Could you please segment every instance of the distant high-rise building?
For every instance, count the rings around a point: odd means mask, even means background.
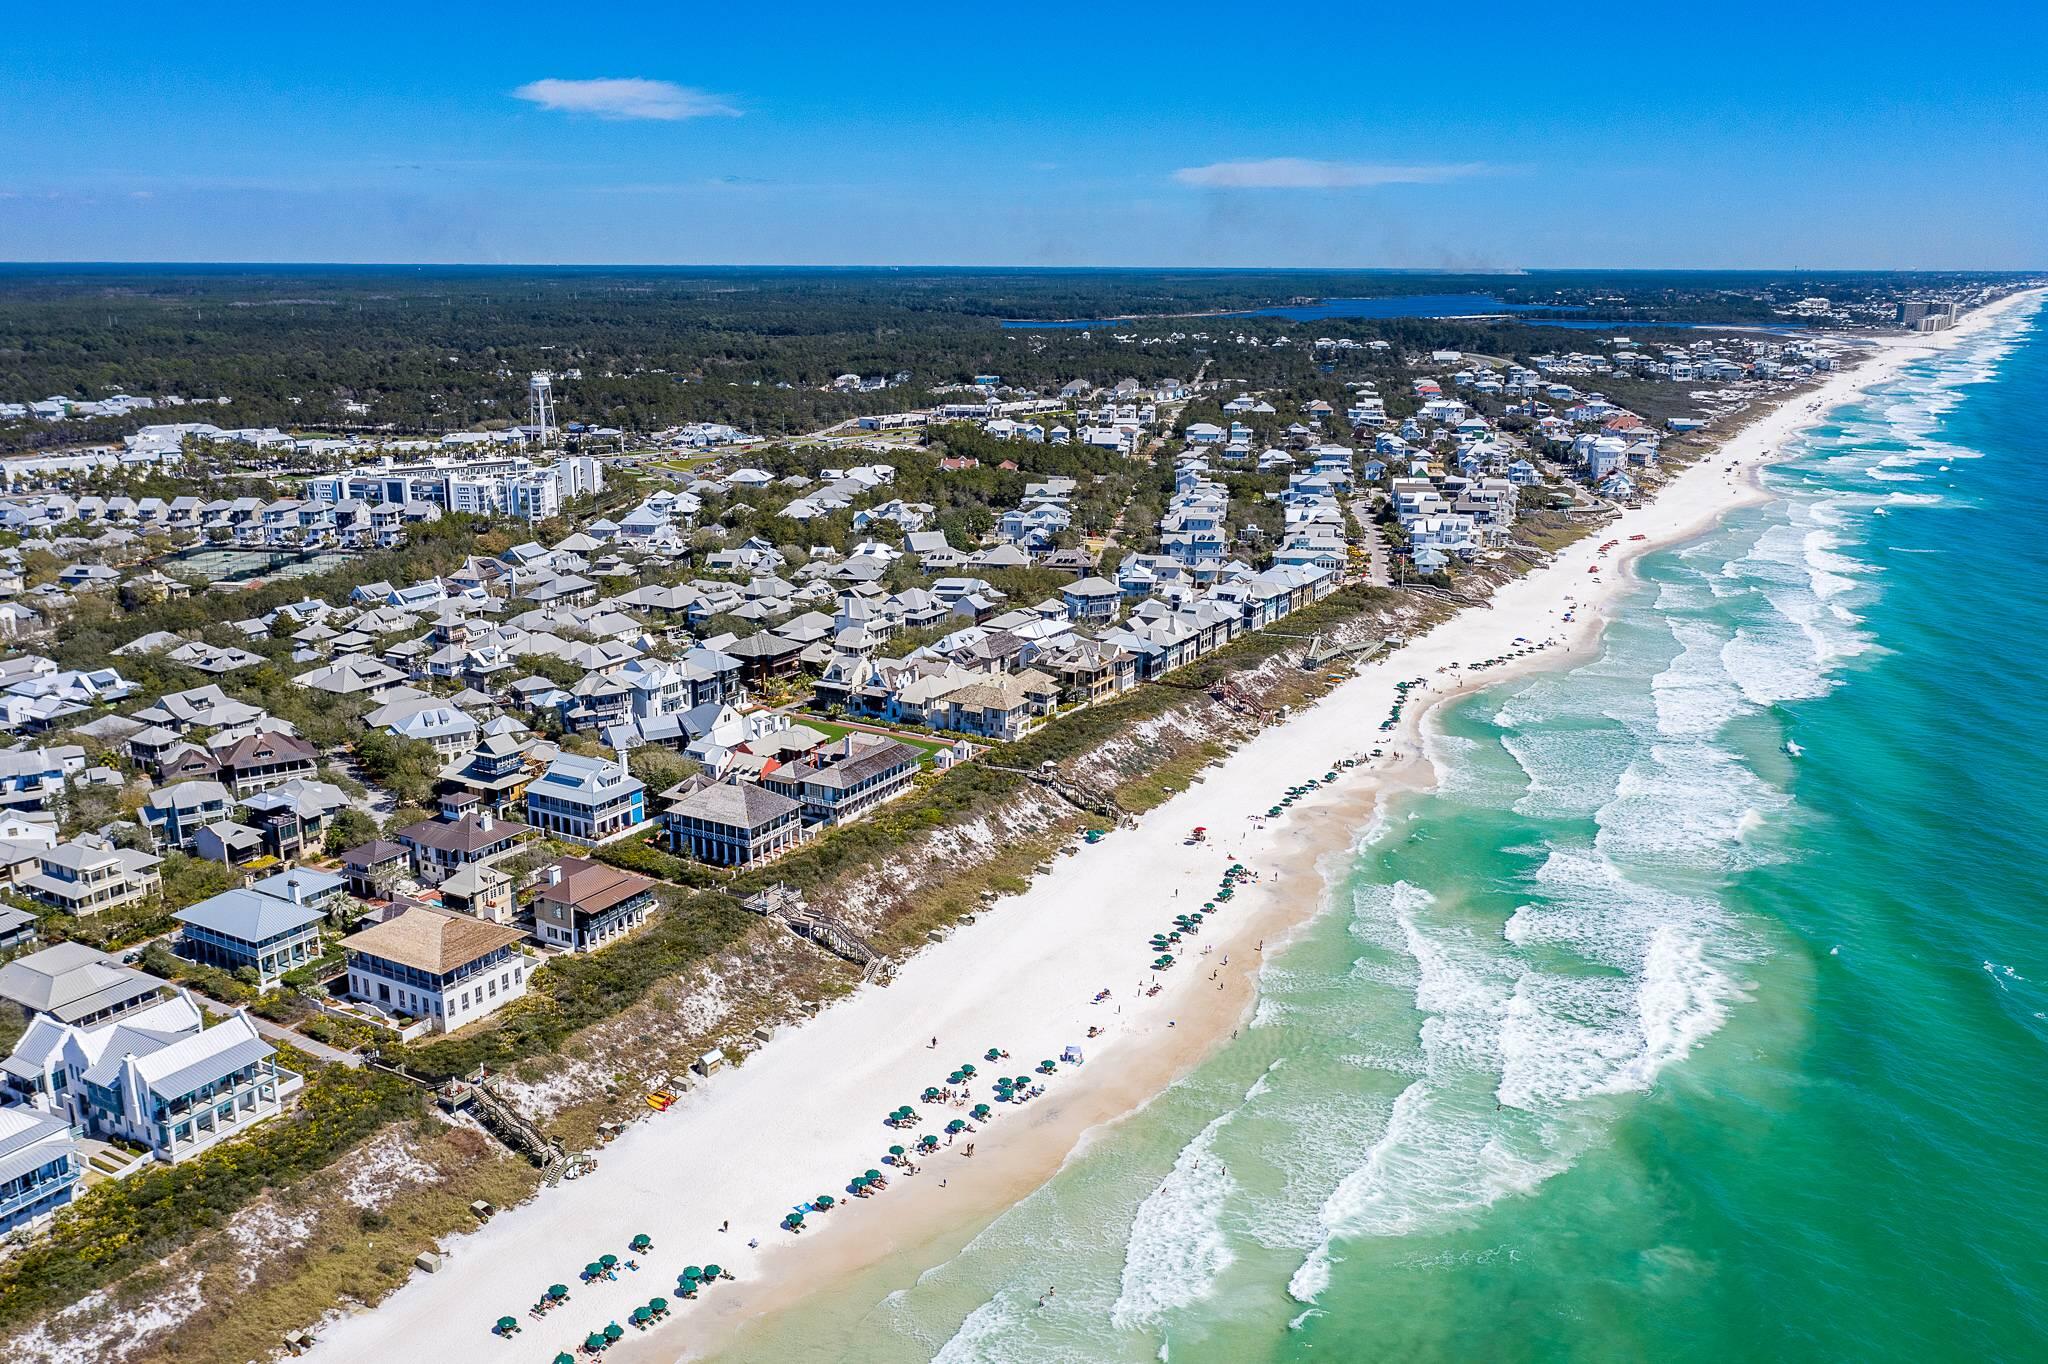
[[[1944,330],[1954,325],[1958,318],[1959,305],[1952,301],[1926,300],[1904,300],[1898,306],[1898,321],[1910,330],[1925,332]]]

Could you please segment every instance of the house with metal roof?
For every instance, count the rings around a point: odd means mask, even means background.
[[[655,901],[655,883],[648,878],[584,858],[566,857],[544,869],[543,881],[534,898],[535,934],[544,944],[588,952],[613,942],[645,921]]]
[[[275,1064],[275,1052],[240,1010],[208,1029],[190,996],[183,992],[90,1024],[64,1023],[48,1013],[35,1019],[0,1067],[10,1097],[22,1106],[54,1116],[85,1134],[147,1146],[159,1160],[171,1163],[186,1159],[283,1111],[288,1098],[304,1085],[302,1077]]]
[[[340,884],[340,877],[296,869],[252,886],[232,889],[192,905],[172,916],[182,924],[179,946],[186,956],[231,972],[247,967],[256,972],[263,987],[270,986],[288,972],[316,961],[320,955],[319,928],[326,910],[308,900],[319,888],[313,877]]]
[[[644,784],[629,774],[624,763],[565,753],[558,755],[543,774],[525,790],[526,817],[533,826],[553,836],[588,843],[602,842],[646,820]]]
[[[303,1077],[276,1064],[274,1050],[240,1010],[216,1025],[186,1036],[167,1037],[116,1022],[100,1060],[79,1078],[89,1132],[146,1145],[166,1164],[185,1160],[284,1111],[288,1098],[303,1087]]]
[[[63,1023],[87,1025],[107,1020],[155,1001],[168,984],[162,979],[124,965],[88,945],[73,941],[59,943],[0,965],[0,995],[32,1014],[46,1014]]]
[[[0,1107],[0,1236],[38,1223],[70,1202],[82,1181],[84,1167],[68,1123],[60,1117],[23,1107]]]
[[[151,793],[140,810],[143,820],[161,846],[188,850],[200,829],[231,818],[233,799],[226,787],[215,780],[190,780],[162,787]]]
[[[159,857],[136,849],[120,848],[93,836],[81,836],[78,840],[39,850],[37,871],[19,881],[20,888],[36,900],[75,915],[90,915],[115,907],[148,899],[160,891]]]

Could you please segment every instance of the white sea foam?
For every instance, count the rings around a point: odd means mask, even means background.
[[[933,1364],[1003,1364],[1015,1357],[1010,1351],[1013,1336],[1026,1325],[1022,1312],[1012,1305],[1006,1295],[998,1294],[970,1313],[958,1330],[933,1357]]]
[[[1654,743],[1649,753],[1622,775],[1612,800],[1594,816],[1600,830],[1595,841],[1602,852],[1623,862],[1721,869],[1747,860],[1741,840],[1746,819],[1772,815],[1785,806],[1787,797],[1754,774],[1730,752],[1707,742]]]
[[[1222,1271],[1235,1260],[1221,1225],[1222,1208],[1235,1186],[1214,1149],[1215,1136],[1239,1111],[1233,1108],[1213,1120],[1184,1147],[1164,1180],[1141,1202],[1126,1246],[1121,1292],[1111,1311],[1111,1323],[1122,1331],[1154,1323],[1171,1311],[1188,1306],[1208,1295]]]
[[[1330,1242],[1326,1239],[1315,1246],[1290,1278],[1287,1291],[1296,1302],[1314,1303],[1327,1288],[1330,1281],[1333,1257]],[[1305,1312],[1296,1322],[1307,1318]]]
[[[1610,795],[1618,773],[1627,760],[1627,736],[1614,731],[1541,729],[1501,735],[1500,743],[1527,776],[1527,790],[1512,806],[1516,813],[1539,818],[1570,818],[1591,815]]]
[[[1682,646],[1680,654],[1651,681],[1658,733],[1669,735],[1711,736],[1743,709],[1743,696],[1721,662],[1720,651],[1729,636],[1712,623],[1695,619],[1674,618],[1669,622],[1672,633]]]

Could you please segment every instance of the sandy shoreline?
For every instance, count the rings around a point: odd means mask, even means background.
[[[1656,497],[1495,594],[1490,607],[1469,608],[1358,671],[1320,701],[1246,742],[1180,795],[1097,845],[1063,857],[1033,884],[904,964],[890,987],[867,987],[790,1029],[668,1111],[637,1124],[600,1154],[599,1170],[448,1242],[446,1267],[323,1331],[317,1359],[424,1358],[482,1348],[501,1361],[548,1361],[657,1294],[676,1302],[670,1323],[625,1338],[606,1359],[649,1363],[714,1352],[746,1321],[787,1307],[891,1256],[955,1239],[1040,1185],[1097,1129],[1141,1107],[1240,1026],[1256,996],[1259,941],[1272,951],[1322,909],[1327,885],[1322,863],[1352,847],[1376,803],[1429,780],[1419,733],[1429,708],[1533,666],[1555,667],[1594,647],[1634,556],[1694,536],[1734,507],[1765,498],[1758,475],[1788,437],[1913,359],[1955,343],[2024,297],[1972,313],[1955,331],[1882,343],[1866,361],[1748,423]],[[993,1045],[1007,1049],[1018,1074],[1073,1043],[1086,1048],[1087,1065],[1062,1070],[1028,1106],[1003,1106],[975,1137],[977,1156],[946,1148],[878,1196],[812,1219],[801,1237],[777,1229],[791,1204],[842,1188],[902,1137],[879,1124],[882,1115]],[[1156,997],[1144,999],[1145,936],[1213,891],[1230,852],[1262,876],[1214,920]],[[1261,829],[1249,823],[1289,786],[1379,744],[1389,757],[1351,770]],[[640,1273],[577,1287],[576,1270],[642,1231],[656,1242]],[[677,1271],[713,1260],[739,1276],[693,1302],[674,1301]],[[1560,643],[1514,663],[1460,676],[1438,670],[1510,652],[1519,636]],[[1393,735],[1379,734],[1402,679],[1430,680]],[[538,1322],[524,1311],[552,1281],[572,1285],[571,1305]],[[511,1343],[488,1341],[490,1322],[510,1312],[524,1329]],[[920,1104],[922,1133],[965,1113]],[[1184,845],[1192,825],[1210,828],[1210,844]]]

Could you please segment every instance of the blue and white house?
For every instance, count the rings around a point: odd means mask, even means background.
[[[645,785],[629,774],[623,760],[616,762],[564,753],[527,789],[525,799],[528,824],[552,836],[590,844],[600,843],[646,821]]]

